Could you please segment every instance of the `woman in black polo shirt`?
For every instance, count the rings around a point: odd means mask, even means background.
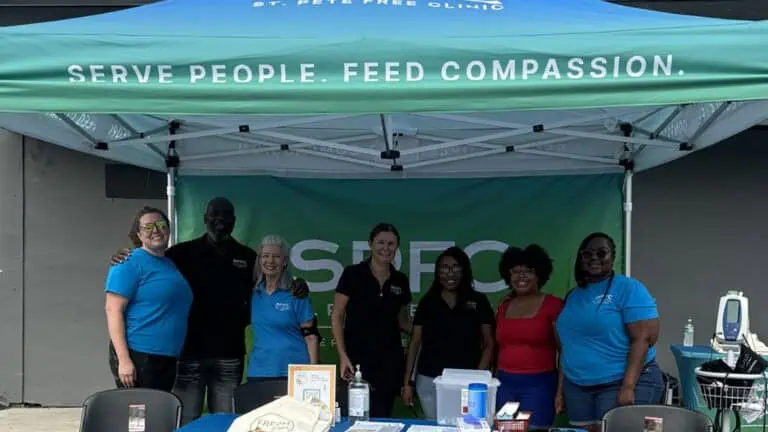
[[[413,405],[414,384],[426,418],[430,420],[436,420],[436,390],[433,381],[445,368],[464,369],[489,369],[494,351],[493,325],[495,318],[490,303],[485,295],[474,290],[473,277],[470,260],[464,251],[456,246],[447,249],[438,257],[433,282],[429,290],[420,300],[414,319],[413,330],[409,347],[402,396],[405,404]],[[418,354],[415,384],[410,380]]]
[[[407,275],[396,270],[392,264],[395,258],[400,241],[398,230],[392,224],[380,223],[374,227],[369,237],[371,258],[345,268],[337,285],[332,312],[332,330],[340,360],[340,370],[343,378],[349,380],[353,378],[356,365],[360,365],[363,378],[371,384],[370,416],[381,418],[390,417],[395,399],[400,392],[400,384],[404,371],[404,352],[401,340],[401,332],[409,333],[411,329],[408,308],[412,298]]]

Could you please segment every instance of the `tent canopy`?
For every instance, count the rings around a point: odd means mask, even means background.
[[[768,118],[768,23],[722,20],[646,11],[593,0],[183,0],[167,1],[98,16],[0,29],[0,127],[100,156],[164,171],[172,137],[183,174],[268,174],[315,177],[454,177],[588,173],[646,169],[710,145]]]

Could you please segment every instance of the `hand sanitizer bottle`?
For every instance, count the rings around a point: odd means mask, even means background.
[[[689,318],[686,325],[684,329],[684,335],[683,346],[688,347],[692,347],[694,344],[694,328],[693,319]]]
[[[369,385],[362,377],[360,365],[357,365],[354,377],[348,388],[348,408],[349,412],[348,416],[349,420],[353,425],[355,421],[368,421],[370,417],[370,389]]]

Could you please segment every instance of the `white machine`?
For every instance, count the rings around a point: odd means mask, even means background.
[[[730,364],[732,359],[734,364],[740,350],[740,345],[744,343],[759,354],[768,354],[768,347],[757,339],[757,335],[750,331],[749,310],[749,300],[740,291],[729,291],[720,298],[716,322],[716,330],[715,335],[711,342],[712,347],[715,351],[728,354],[726,362]]]

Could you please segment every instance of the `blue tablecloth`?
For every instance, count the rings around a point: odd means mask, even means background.
[[[202,417],[177,430],[177,432],[226,432],[227,430],[238,416],[233,414],[210,414]],[[379,419],[379,421],[394,421],[403,423],[407,426],[418,424],[423,425],[436,425],[436,423],[427,421],[410,419],[406,420],[400,419]],[[346,430],[351,426],[351,422],[342,422],[332,427],[331,432],[342,432]]]
[[[697,398],[698,386],[695,374],[695,368],[708,361],[723,358],[723,354],[713,351],[709,345],[699,345],[688,347],[681,345],[671,345],[670,348],[675,358],[678,370],[678,374],[684,405],[686,407],[693,410],[697,410]]]

